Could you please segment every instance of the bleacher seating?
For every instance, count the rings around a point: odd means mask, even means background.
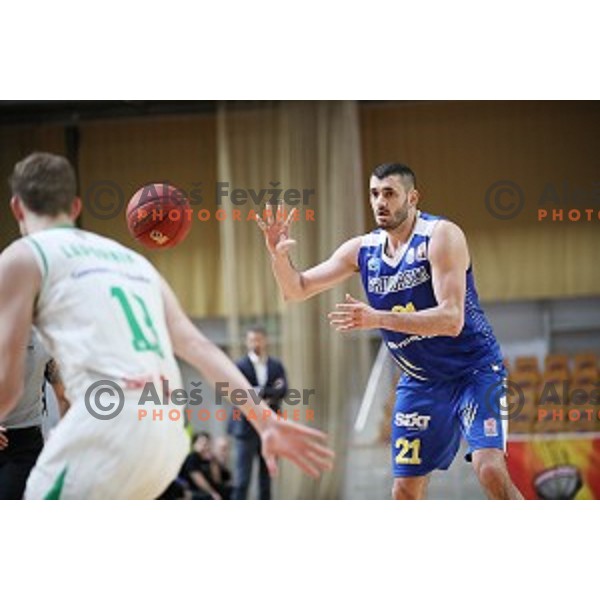
[[[531,356],[515,357],[513,369],[509,370],[509,380],[521,388],[525,401],[520,414],[509,422],[509,433],[553,433],[557,432],[600,431],[599,407],[600,383],[600,373],[599,356],[591,351],[570,357],[563,354],[549,354],[543,359],[544,370],[540,372],[538,358]]]
[[[521,410],[510,418],[508,427],[509,433],[519,434],[573,432],[600,432],[600,356],[592,352],[587,352],[571,356],[561,354],[548,354],[541,363],[544,369],[540,370],[540,362],[536,356],[524,356],[516,357],[512,365],[506,358],[504,363],[508,373],[509,381],[519,387],[523,403]],[[393,413],[395,394],[393,389],[386,401],[383,421],[380,430],[380,442],[389,443],[390,435],[390,424]],[[570,414],[572,418],[579,415],[579,419],[569,419]],[[594,418],[588,418],[590,411]]]

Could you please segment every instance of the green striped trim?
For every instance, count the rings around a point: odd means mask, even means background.
[[[38,242],[30,237],[26,240],[33,244],[33,246],[37,251],[42,259],[43,269],[43,274],[44,278],[48,275],[48,261],[44,252],[42,248]]]
[[[63,489],[68,467],[65,467],[59,475],[53,485],[44,498],[46,500],[59,500]]]

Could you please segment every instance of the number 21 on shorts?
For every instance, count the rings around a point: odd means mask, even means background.
[[[410,441],[405,438],[398,438],[395,443],[395,448],[399,450],[395,460],[396,464],[400,464],[417,465],[421,464],[420,451],[421,440],[419,438]]]

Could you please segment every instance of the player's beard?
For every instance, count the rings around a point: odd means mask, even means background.
[[[378,221],[378,225],[382,230],[387,231],[394,230],[398,228],[407,220],[409,213],[409,206],[407,202],[406,205],[393,213],[388,219],[387,222],[383,223],[383,224]],[[377,220],[377,213],[376,218]]]

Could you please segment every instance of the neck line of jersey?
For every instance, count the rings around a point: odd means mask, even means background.
[[[392,257],[389,257],[386,252],[386,246],[388,242],[388,236],[386,231],[381,231],[384,237],[382,247],[382,260],[389,266],[393,268],[397,267],[400,263],[405,255],[413,239],[417,226],[419,220],[421,216],[421,211],[417,210],[415,221],[410,235],[406,243],[402,245],[399,252]]]

